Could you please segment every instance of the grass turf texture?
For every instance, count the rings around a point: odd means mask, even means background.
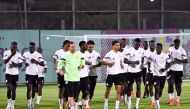
[[[57,96],[58,94],[58,89],[56,85],[45,85],[43,90],[43,94],[40,105],[35,105],[35,109],[59,109]],[[182,96],[180,100],[181,104],[182,105],[178,107],[174,106],[169,106],[168,102],[167,87],[167,83],[165,86],[163,95],[161,99],[160,98],[161,109],[190,109],[190,81],[184,81],[183,84]],[[96,88],[94,97],[93,98],[91,102],[91,109],[103,109],[104,103],[104,98],[105,84],[103,83],[99,83]],[[26,87],[24,86],[19,86],[17,89],[17,96],[15,105],[15,109],[25,109],[27,108],[26,91]],[[147,99],[142,98],[143,91],[144,87],[142,87],[141,97],[140,104],[140,109],[156,109],[153,107],[151,107],[151,98],[145,98]],[[0,109],[5,109],[7,104],[6,93],[6,87],[0,87]],[[114,109],[115,105],[115,89],[113,86],[110,94],[109,103],[109,109]],[[134,109],[135,101],[135,97],[133,97],[132,100],[133,109]],[[122,106],[120,104],[120,109],[126,109],[127,106],[126,105]],[[134,88],[135,90],[135,85]]]

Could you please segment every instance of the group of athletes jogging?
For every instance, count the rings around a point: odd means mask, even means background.
[[[115,84],[116,96],[115,109],[119,109],[119,104],[127,104],[127,109],[132,109],[132,103],[131,98],[133,90],[133,84],[136,83],[136,98],[135,109],[141,109],[139,104],[141,96],[141,81],[143,82],[144,88],[144,93],[143,98],[151,98],[150,104],[157,109],[160,109],[160,105],[159,100],[162,95],[166,80],[167,80],[168,86],[169,104],[172,105],[180,106],[180,97],[182,89],[183,64],[187,63],[187,55],[185,50],[180,45],[180,40],[175,38],[173,45],[168,49],[168,53],[163,52],[163,46],[161,43],[157,43],[153,40],[141,42],[141,39],[135,38],[131,47],[125,43],[126,39],[114,40],[110,46],[112,46],[112,50],[108,51],[105,56],[101,56],[98,52],[94,50],[95,42],[91,40],[86,42],[82,40],[79,44],[80,50],[77,52],[77,46],[74,42],[67,40],[64,41],[61,49],[57,50],[53,56],[54,68],[57,73],[58,90],[58,100],[60,109],[90,109],[90,102],[92,102],[98,76],[97,71],[97,67],[105,66],[107,67],[106,74],[107,74],[105,95],[104,109],[109,109],[108,100],[113,83]],[[6,109],[14,109],[16,94],[17,81],[19,80],[19,70],[23,65],[26,70],[26,77],[28,109],[34,109],[34,101],[35,95],[37,92],[36,104],[40,104],[45,75],[47,68],[47,62],[43,58],[42,53],[42,49],[36,47],[34,42],[30,42],[28,51],[21,55],[17,49],[17,42],[12,42],[10,49],[4,52],[3,60],[6,65],[5,77],[7,88],[7,95],[8,103]],[[174,84],[176,91],[176,98],[174,95]],[[79,96],[81,91],[83,96],[79,97]]]

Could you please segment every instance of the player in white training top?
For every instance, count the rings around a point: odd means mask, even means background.
[[[151,55],[149,58],[149,64],[148,66],[149,70],[151,66],[150,64],[152,63],[154,68],[153,73],[154,82],[155,92],[156,108],[156,109],[160,109],[160,102],[159,104],[160,92],[161,94],[163,89],[162,85],[165,84],[165,79],[164,81],[163,76],[167,76],[166,75],[167,70],[170,68],[171,59],[169,59],[169,57],[166,53],[162,52],[162,50],[163,48],[161,43],[157,43],[156,46],[156,52],[155,52],[152,54]]]
[[[62,48],[56,51],[53,57],[54,61],[54,68],[57,73],[57,79],[59,91],[58,93],[58,97],[59,105],[60,109],[64,109],[63,108],[68,100],[68,94],[66,88],[64,77],[64,74],[62,77],[60,74],[57,70],[57,64],[59,60],[63,57],[64,57],[64,56],[68,50],[70,43],[70,41],[69,40],[65,40],[63,43],[63,44]],[[65,104],[64,102],[65,100]]]
[[[142,60],[144,51],[141,47],[140,49],[141,41],[139,38],[136,38],[133,43],[133,48],[132,46],[126,54],[127,56],[128,54],[127,58],[124,58],[124,63],[127,63],[128,65],[128,72],[127,76],[128,84],[128,89],[127,93],[128,99],[127,97],[128,101],[128,109],[131,109],[131,104],[132,106],[131,99],[131,93],[132,87],[134,82],[136,82],[136,88],[137,86],[136,95],[136,109],[139,109],[139,104],[141,93],[141,82]]]
[[[101,65],[101,58],[100,54],[96,51],[94,49],[94,45],[95,45],[94,41],[90,40],[87,42],[87,49],[86,54],[89,59],[89,60],[92,64],[90,65],[89,70],[90,70],[89,75],[90,89],[89,88],[90,94],[90,100],[91,100],[94,94],[94,92],[96,85],[98,75],[97,74],[97,67],[100,67]]]
[[[28,109],[33,109],[34,107],[34,99],[37,86],[38,74],[38,65],[43,66],[44,66],[43,58],[41,54],[36,51],[35,43],[34,42],[30,42],[29,47],[29,51],[24,53],[23,55],[25,63],[26,69],[25,74],[26,72],[26,77],[27,91]]]
[[[183,64],[187,63],[188,62],[187,59],[188,58],[187,55],[186,51],[180,46],[180,41],[179,39],[175,39],[174,42],[174,46],[169,48],[169,56],[172,60],[173,61],[172,64],[171,68],[169,72],[171,74],[168,74],[170,77],[168,81],[169,81],[170,102],[170,105],[174,105],[174,96],[173,91],[174,93],[174,87],[173,87],[175,83],[175,85],[177,94],[176,97],[176,106],[180,106],[180,102],[179,101],[182,89],[182,85],[183,69]]]
[[[19,69],[22,65],[22,61],[23,62],[21,54],[17,51],[17,42],[12,42],[11,45],[10,50],[6,50],[4,53],[3,59],[4,63],[5,65],[6,63],[5,77],[7,89],[7,97],[8,101],[7,108],[5,109],[14,109],[14,107],[16,96],[16,92],[17,82],[19,78]]]
[[[145,82],[146,80],[145,84],[146,82],[145,86],[145,90],[146,90],[144,94],[144,97],[148,97],[150,95],[152,103],[153,108],[156,104],[154,97],[153,88],[154,83],[153,80],[153,72],[154,68],[152,63],[150,63],[150,67],[148,69],[148,59],[150,58],[151,54],[155,53],[156,52],[155,50],[156,46],[155,48],[156,45],[154,40],[150,40],[152,41],[149,41],[149,49],[145,51],[144,52],[144,57],[143,55],[144,59],[144,62],[146,70],[146,77]]]
[[[37,95],[36,104],[38,104],[39,105],[41,100],[42,92],[42,90],[44,82],[45,75],[47,71],[47,63],[43,58],[44,66],[42,66],[38,65],[38,80],[37,85],[38,83],[37,91]],[[43,52],[42,48],[38,47],[37,50],[38,53],[42,54],[42,50]]]
[[[106,85],[105,98],[104,109],[108,109],[108,100],[109,94],[111,90],[112,85],[113,83],[115,84],[116,94],[116,104],[115,109],[119,109],[119,104],[121,96],[120,97],[121,91],[121,77],[120,73],[122,72],[124,68],[123,64],[122,60],[123,62],[123,56],[121,52],[119,51],[120,49],[120,45],[119,41],[114,41],[113,40],[112,45],[113,50],[109,51],[105,56],[102,63],[104,64],[102,65],[107,65],[107,73],[108,75],[106,81]]]

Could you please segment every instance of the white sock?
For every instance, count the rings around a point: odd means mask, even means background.
[[[86,107],[89,107],[89,99],[87,100],[85,100]]]
[[[105,99],[105,103],[108,104],[108,99]]]
[[[131,100],[131,96],[129,96],[128,98],[127,96],[128,105],[128,109],[131,109],[131,104],[132,106]]]
[[[41,100],[41,96],[37,96],[37,102],[40,102]]]
[[[119,108],[119,103],[121,102],[116,100],[116,107],[114,108]]]
[[[139,104],[140,98],[136,98],[136,106],[140,105]]]
[[[177,102],[179,102],[180,98],[180,96],[177,96],[176,99]]]
[[[127,102],[127,94],[125,94],[125,102]]]
[[[14,107],[15,101],[16,100],[12,100],[12,107]]]
[[[28,107],[30,107],[32,103],[32,99],[28,99]]]
[[[160,109],[160,105],[159,100],[156,100],[156,109]]]
[[[59,99],[59,106],[61,106],[62,108],[63,104],[63,99]]]
[[[78,102],[75,102],[75,109],[78,109]]]
[[[156,101],[155,100],[154,96],[151,97],[152,102]]]
[[[8,99],[7,102],[8,102],[8,106],[11,106],[11,99]]]
[[[74,109],[74,107],[70,107],[70,109]]]
[[[174,93],[171,93],[171,98],[174,99]]]
[[[169,98],[171,101],[172,95],[171,93],[168,93]]]

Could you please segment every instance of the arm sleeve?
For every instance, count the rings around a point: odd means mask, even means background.
[[[60,70],[65,66],[65,63],[66,59],[65,58],[61,58],[58,62],[57,69]]]
[[[57,50],[53,56],[53,57],[57,62],[58,58],[58,53]]]
[[[187,59],[188,58],[187,55],[186,51],[183,49],[183,51],[181,55],[182,57],[182,59]]]
[[[6,60],[9,56],[8,57],[8,53],[9,52],[5,51],[3,56],[3,60]]]
[[[103,61],[108,61],[110,58],[108,52],[103,59]]]
[[[18,61],[18,63],[23,63],[23,58],[19,52]]]

